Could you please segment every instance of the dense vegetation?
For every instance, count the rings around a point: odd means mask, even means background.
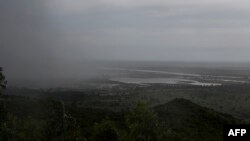
[[[1,133],[2,140],[44,140],[76,140],[105,141],[112,141],[122,140],[133,141],[178,140],[212,140],[222,140],[223,124],[232,124],[241,123],[243,122],[228,115],[219,113],[207,108],[202,107],[187,100],[183,99],[176,99],[168,103],[151,108],[144,102],[139,102],[127,110],[116,112],[105,109],[89,108],[80,107],[73,103],[70,105],[64,104],[64,102],[51,99],[36,99],[21,97],[9,96],[11,97],[5,97],[6,106],[8,110],[5,131]]]
[[[223,108],[215,108],[220,105],[213,104],[218,100],[225,99],[218,104],[224,104],[223,102],[231,102],[236,99],[241,100],[236,96],[243,96],[247,100],[247,93],[250,89],[248,85],[209,87],[181,86],[169,86],[156,84],[149,86],[121,85],[110,88],[89,88],[81,90],[74,90],[56,89],[42,90],[22,88],[8,88],[1,97],[1,121],[0,140],[41,141],[75,141],[167,141],[198,141],[202,140],[207,141],[212,141],[223,140],[223,126],[226,124],[238,124],[245,123],[248,116],[248,112],[240,111],[238,118],[223,113],[230,113]],[[6,86],[6,81],[1,73],[1,92]],[[241,92],[232,98],[235,92]],[[217,112],[212,109],[215,109],[222,112]],[[237,118],[245,119],[240,120]],[[207,107],[199,106],[202,105]]]

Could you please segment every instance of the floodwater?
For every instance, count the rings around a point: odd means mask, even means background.
[[[156,83],[169,84],[186,84],[190,85],[205,86],[215,86],[222,85],[219,83],[209,83],[199,82],[195,80],[184,79],[176,78],[140,78],[124,77],[118,77],[116,78],[111,78],[110,80],[124,83],[137,84],[152,84]]]
[[[156,83],[167,84],[184,84],[188,85],[207,86],[216,86],[221,85],[227,83],[235,83],[233,84],[240,83],[247,83],[249,82],[243,79],[239,76],[234,76],[214,75],[207,75],[195,73],[174,72],[169,71],[153,70],[136,69],[118,68],[102,68],[102,70],[114,70],[119,72],[121,73],[117,76],[113,75],[112,74],[110,80],[124,83],[141,84],[152,84]],[[148,74],[148,77],[145,77],[146,75],[143,77],[131,77],[130,74],[133,74],[136,73]],[[162,78],[152,76],[152,74],[162,74]],[[167,78],[164,74],[168,74]]]

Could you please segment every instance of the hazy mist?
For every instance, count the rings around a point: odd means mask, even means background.
[[[250,2],[246,0],[187,0],[186,1],[178,0],[173,1],[167,0],[139,0],[135,1],[129,0],[60,0],[0,0],[0,66],[4,67],[5,72],[10,80],[15,78],[24,79],[44,79],[52,77],[86,77],[84,72],[90,72],[94,67],[93,60],[131,60],[154,61],[174,61],[229,62],[249,62],[250,42],[250,11],[249,6]]]

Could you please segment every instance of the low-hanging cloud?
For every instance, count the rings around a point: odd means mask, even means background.
[[[86,60],[106,59],[109,60],[150,60],[173,61],[240,61],[249,62],[250,58],[247,54],[250,50],[248,37],[250,36],[250,14],[249,6],[250,2],[246,0],[178,0],[173,1],[167,0],[93,0],[89,1],[85,0],[28,0],[24,1],[16,0],[0,0],[0,16],[1,20],[0,25],[0,49],[0,63],[5,69],[8,76],[24,78],[37,76],[38,78],[56,76],[68,76],[64,72],[79,71],[71,74],[81,74],[83,69],[90,68],[89,62],[86,66]]]
[[[85,48],[90,51],[89,56],[104,59],[146,60],[186,60],[193,61],[197,60],[204,61],[249,61],[249,58],[242,54],[248,50],[249,42],[247,38],[250,34],[249,7],[250,2],[245,0],[236,1],[232,0],[190,0],[186,1],[178,0],[174,1],[158,0],[141,0],[137,1],[127,0],[104,0],[82,1],[78,0],[73,2],[65,0],[60,1],[54,0],[51,5],[58,14],[57,17],[60,21],[67,21],[67,28],[62,25],[68,32],[68,37],[76,43],[85,44]],[[234,60],[230,55],[235,55]],[[200,56],[211,56],[205,58]],[[206,50],[214,50],[209,52]]]

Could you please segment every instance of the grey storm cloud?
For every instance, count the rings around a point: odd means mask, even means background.
[[[250,40],[247,38],[250,37],[250,2],[246,0],[177,0],[173,1],[167,0],[90,0],[27,0],[23,1],[19,0],[0,0],[0,65],[4,67],[9,77],[24,77],[37,75],[40,77],[58,75],[60,69],[67,71],[82,69],[79,65],[86,64],[85,60],[106,60],[150,60],[173,61],[239,61],[250,62],[250,56],[248,56]],[[62,72],[61,76],[66,75]]]
[[[60,2],[54,1],[54,6],[57,7],[56,12],[56,20],[60,21],[62,30],[67,31],[67,36],[72,42],[82,44],[87,51],[89,51],[90,57],[96,57],[102,59],[149,60],[176,60],[180,61],[185,60],[196,61],[194,60],[209,61],[250,61],[246,54],[249,50],[249,43],[248,39],[250,26],[248,1],[244,0],[239,1],[227,0],[209,0],[168,1],[158,0],[154,1],[108,0],[103,0],[99,1],[95,0],[91,2],[85,1],[76,1],[72,2],[65,0]]]
[[[45,79],[53,77],[70,77],[68,72],[72,71],[71,75],[76,74],[80,75],[80,71],[83,71],[83,68],[79,68],[80,64],[86,65],[83,61],[79,62],[80,58],[84,60],[84,51],[76,49],[81,45],[71,44],[68,40],[64,34],[66,32],[57,27],[57,22],[55,22],[48,6],[48,1],[34,0],[28,0],[24,1],[16,0],[0,0],[0,16],[1,20],[0,25],[0,65],[3,67],[9,81],[13,79]],[[73,61],[77,64],[72,64]]]

